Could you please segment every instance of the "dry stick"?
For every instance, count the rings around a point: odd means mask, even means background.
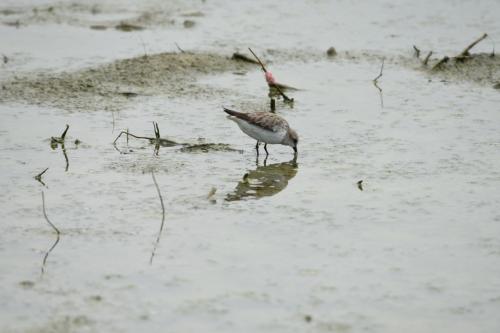
[[[419,58],[420,54],[421,51],[414,45],[413,46],[414,51],[415,49],[415,54],[416,58]]]
[[[57,237],[56,240],[50,248],[46,253],[44,257],[42,263],[41,272],[42,276],[44,274],[44,270],[48,257],[51,252],[56,246],[58,243],[60,239],[60,232],[56,226],[49,220],[47,214],[46,215],[45,204],[44,193],[42,190],[42,204],[43,214],[47,222],[53,229],[56,233]]]
[[[161,234],[164,226],[165,216],[165,209],[162,196],[157,182],[153,170],[151,173],[160,201],[162,209],[162,219],[159,231],[156,240],[154,247],[151,254],[150,260],[150,264],[152,264],[155,253],[160,240]]]
[[[278,85],[274,85],[273,87],[277,89],[280,94],[284,99],[286,101],[292,102],[295,100],[292,98],[290,98],[286,95],[283,92]],[[267,72],[267,70],[262,62],[258,57],[252,50],[251,48],[248,48],[249,50],[253,55],[256,59],[260,65],[262,69],[266,74]]]
[[[429,51],[429,52],[425,58],[423,62],[423,65],[426,66],[427,66],[428,62],[430,58],[433,53],[433,51]]]
[[[484,33],[483,35],[468,46],[457,56],[457,58],[464,57],[468,55],[470,50],[477,44],[481,41],[488,37],[487,33]]]

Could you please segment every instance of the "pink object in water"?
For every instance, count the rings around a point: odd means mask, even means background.
[[[276,84],[276,81],[273,75],[270,71],[267,71],[265,74],[265,78],[268,84]]]

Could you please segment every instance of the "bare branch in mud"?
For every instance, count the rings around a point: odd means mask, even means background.
[[[413,48],[415,52],[415,57],[418,58],[420,57],[420,53],[421,53],[420,49],[419,49],[414,45],[413,44]]]
[[[162,232],[164,226],[165,216],[165,209],[163,199],[161,194],[160,189],[155,177],[154,172],[151,172],[154,183],[160,200],[162,211],[162,218],[160,227],[156,240],[154,247],[151,254],[150,260],[150,264],[152,264],[158,244],[159,244]]]
[[[44,273],[46,262],[51,251],[55,248],[58,243],[60,239],[60,232],[58,228],[49,220],[47,214],[46,215],[45,202],[44,193],[42,190],[42,208],[44,217],[47,222],[52,228],[56,233],[56,239],[52,246],[49,249],[44,256],[42,263],[41,272],[42,276]]]
[[[276,88],[276,89],[282,97],[283,97],[284,101],[293,103],[294,99],[287,96],[278,85],[272,85],[272,88]],[[248,48],[249,50],[253,55],[256,59],[260,65],[265,74],[266,72],[267,74],[267,70],[266,68],[262,62],[258,57],[253,51],[251,48]]]
[[[444,63],[448,62],[450,58],[448,56],[444,56],[441,60],[437,61],[439,62],[435,64],[432,68],[432,70],[438,70]]]
[[[476,45],[483,40],[488,37],[487,33],[484,33],[481,37],[476,40],[466,47],[456,58],[461,58],[466,57],[469,55],[469,51]]]
[[[428,62],[430,58],[433,53],[433,51],[429,51],[429,52],[425,58],[423,62],[423,65],[426,66],[427,66]]]
[[[50,168],[47,168],[40,173],[33,178],[35,179],[41,183],[41,184],[45,186],[45,184],[42,180],[42,178],[43,174]]]

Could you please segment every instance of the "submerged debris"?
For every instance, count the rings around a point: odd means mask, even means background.
[[[115,26],[115,29],[121,31],[127,32],[144,30],[144,27],[137,25],[125,22],[120,22],[119,24]]]
[[[207,152],[217,151],[230,152],[236,152],[243,153],[243,151],[231,148],[231,146],[227,144],[213,143],[189,144],[190,143],[179,143],[169,139],[161,138],[158,124],[155,122],[153,122],[155,137],[138,136],[133,134],[128,131],[121,131],[113,142],[116,149],[116,143],[121,136],[124,135],[127,137],[127,145],[128,143],[128,137],[130,136],[137,139],[141,139],[148,140],[150,144],[155,144],[155,154],[158,155],[160,147],[164,147],[183,146],[180,150],[182,152],[190,152],[188,153],[202,152],[206,153]]]
[[[202,144],[198,144],[186,145],[179,150],[182,152],[186,152],[190,153],[201,152],[206,153],[214,151],[221,152],[237,152],[241,154],[243,153],[243,150],[234,149],[230,145],[226,144],[218,143],[204,143]]]

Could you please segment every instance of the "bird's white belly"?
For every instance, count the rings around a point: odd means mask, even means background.
[[[286,134],[285,129],[276,131],[276,132],[264,129],[260,127],[250,124],[244,120],[238,119],[234,119],[237,123],[242,131],[246,134],[258,141],[270,144],[281,144]]]

